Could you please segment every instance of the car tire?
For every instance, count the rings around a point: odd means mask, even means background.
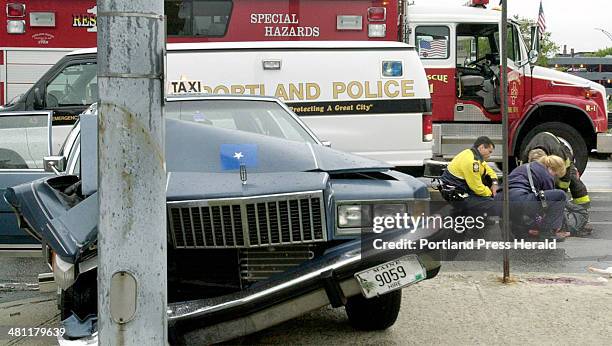
[[[81,319],[83,319],[89,315],[97,313],[97,281],[96,270],[94,270],[80,275],[72,286],[60,292],[59,307],[61,320],[64,320],[69,317],[74,313]]]
[[[426,271],[426,278],[429,279],[435,278],[438,274],[441,268],[441,266],[438,266],[434,268]]]
[[[386,329],[393,325],[398,317],[401,304],[402,290],[396,290],[378,297],[367,299],[361,295],[359,295],[348,298],[345,308],[350,324],[356,329],[365,331],[382,330]]]
[[[567,124],[559,122],[549,122],[547,123],[541,124],[535,127],[530,131],[528,133],[520,145],[520,153],[524,152],[532,138],[540,132],[550,132],[566,141],[570,145],[574,155],[575,161],[575,165],[582,176],[588,161],[588,149],[585,141],[577,130]]]

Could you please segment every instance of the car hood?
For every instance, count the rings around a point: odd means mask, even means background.
[[[542,79],[579,86],[587,86],[598,91],[604,95],[605,95],[605,89],[602,85],[584,78],[578,76],[548,68],[543,67],[539,66],[535,66],[532,73],[533,77],[536,78]]]
[[[300,142],[235,130],[224,129],[207,125],[172,119],[167,119],[166,124],[166,163],[168,172],[197,172],[226,173],[230,171],[238,172],[238,169],[227,169],[221,156],[223,148],[235,148],[238,152],[243,147],[248,147],[256,152],[255,159],[250,158],[246,166],[248,173],[321,171],[333,173],[360,171],[384,171],[393,167],[389,164],[336,150],[316,144]]]
[[[282,173],[258,173],[248,174],[244,185],[238,172],[222,173],[176,172],[172,172],[168,175],[167,192],[166,190],[167,201],[180,201],[225,198],[235,198],[288,193],[325,190],[329,180],[329,174],[322,172],[298,172],[290,174]]]

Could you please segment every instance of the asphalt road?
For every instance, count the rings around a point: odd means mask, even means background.
[[[605,268],[612,266],[612,159],[604,160],[591,158],[582,177],[583,182],[587,185],[591,199],[590,222],[593,228],[593,233],[589,236],[579,238],[573,237],[568,238],[565,242],[559,243],[556,250],[529,251],[521,250],[510,250],[511,271],[519,272],[576,273],[585,273],[587,267],[591,266]],[[501,270],[501,251],[486,251],[472,251],[460,253],[456,262],[446,263],[447,269],[457,271],[484,270]],[[487,238],[497,240],[502,238],[500,229],[497,225],[489,228]]]
[[[612,178],[612,160],[600,160],[593,158],[589,163],[582,179],[589,188],[592,204],[590,220],[594,230],[592,235],[582,238],[570,238],[565,242],[559,244],[556,250],[511,251],[511,273],[518,276],[528,273],[532,275],[588,275],[586,268],[590,266],[601,268],[612,267]],[[283,343],[287,341],[301,343],[362,343],[404,344],[412,334],[398,326],[410,326],[417,317],[410,313],[412,305],[404,303],[400,320],[391,333],[353,333],[341,309],[327,309],[309,314],[303,318],[289,322],[260,333],[235,341],[240,344],[265,343]],[[11,307],[10,316],[15,316],[18,303],[30,300],[45,302],[44,309],[39,309],[32,317],[32,325],[40,325],[36,316],[45,316],[47,323],[57,324],[57,311],[54,306],[52,294],[42,294],[37,289],[37,274],[47,272],[48,268],[41,258],[14,258],[0,257],[0,305]],[[456,275],[475,275],[479,277],[484,273],[502,273],[501,251],[471,251],[460,254],[457,261],[443,263],[442,277],[451,275],[454,281],[449,284],[441,283],[439,289],[454,291],[456,287],[463,285],[462,279],[456,280]],[[412,341],[419,342],[427,342],[428,333],[436,331],[419,330],[420,337]],[[492,238],[500,238],[499,226],[491,226],[488,236]],[[606,293],[607,302],[604,306],[609,305],[611,293]],[[473,342],[486,342],[487,339],[477,338]],[[464,343],[471,343],[466,333]],[[303,339],[294,337],[296,333],[303,335]],[[514,318],[521,319],[520,310]],[[418,289],[423,295],[428,289]],[[0,317],[0,325],[7,322]],[[473,285],[470,289],[482,289]],[[311,338],[312,334],[317,334],[318,338]],[[580,297],[581,292],[576,291],[576,296]],[[507,310],[499,312],[506,315]],[[328,328],[333,321],[334,327]],[[515,294],[524,294],[519,290]]]

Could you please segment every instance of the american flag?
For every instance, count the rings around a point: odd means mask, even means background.
[[[544,34],[546,27],[546,25],[544,13],[542,3],[542,1],[540,1],[539,13],[538,18],[538,26],[540,34]]]
[[[421,39],[419,42],[419,56],[423,58],[447,58],[447,39],[437,39],[429,40]]]

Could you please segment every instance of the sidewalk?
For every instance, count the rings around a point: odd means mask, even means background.
[[[274,328],[228,343],[247,345],[258,343],[263,344],[282,344],[401,345],[423,344],[458,345],[490,345],[494,344],[513,345],[610,345],[612,333],[612,282],[602,283],[596,281],[597,275],[528,273],[515,276],[513,283],[505,285],[499,282],[500,273],[481,271],[464,272],[442,272],[437,278],[420,283],[403,291],[402,311],[395,325],[387,331],[366,333],[354,331],[348,324],[343,310],[328,308],[285,323]]]
[[[609,345],[612,334],[612,279],[608,282],[599,282],[599,275],[577,274],[523,273],[514,275],[512,283],[505,285],[499,282],[500,273],[489,271],[447,272],[443,271],[437,278],[420,283],[404,290],[402,308],[399,319],[393,327],[383,332],[357,332],[350,327],[343,310],[327,308],[244,338],[233,340],[227,344],[277,344],[318,345],[322,344],[357,345],[397,345],[420,344],[463,345],[485,344],[530,345]],[[40,297],[0,304],[0,327],[14,326],[29,327],[56,327],[58,322],[56,304],[53,294],[41,293]],[[52,344],[54,339],[9,338],[0,336],[0,344],[25,345]]]
[[[404,292],[405,304],[402,309],[402,320],[410,323],[410,328],[394,328],[394,334],[398,334],[398,340],[411,340],[439,344],[505,344],[522,345],[567,344],[610,345],[612,333],[612,282],[603,283],[597,281],[598,275],[575,275],[536,273],[518,274],[512,278],[514,283],[505,285],[500,282],[501,273],[485,272],[465,272],[461,273],[442,273],[439,278],[428,281]]]

